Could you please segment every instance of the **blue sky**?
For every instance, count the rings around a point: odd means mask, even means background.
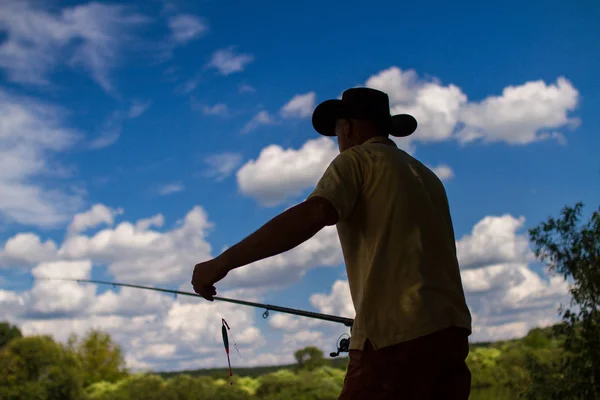
[[[353,86],[372,86],[390,93],[392,112],[412,112],[420,127],[410,140],[399,140],[397,144],[434,169],[444,179],[452,210],[465,288],[474,317],[474,341],[520,336],[533,326],[555,321],[558,304],[566,299],[566,287],[558,280],[550,280],[531,258],[525,231],[571,203],[584,201],[587,214],[599,197],[600,164],[597,160],[600,53],[594,51],[600,32],[596,24],[600,6],[590,1],[566,6],[558,2],[514,2],[501,5],[433,2],[399,6],[397,2],[302,2],[226,3],[166,1],[111,3],[8,1],[0,5],[0,287],[0,317],[19,324],[26,333],[49,333],[63,339],[65,325],[78,334],[93,326],[109,330],[124,347],[134,368],[173,369],[223,365],[218,335],[220,327],[213,304],[144,293],[31,280],[42,275],[104,278],[188,290],[193,264],[217,254],[308,194],[337,151],[337,145],[312,131],[310,115],[315,105]],[[226,278],[221,288],[227,295],[349,316],[353,313],[335,230],[328,229],[288,254],[247,267]],[[263,321],[258,310],[218,305],[247,356],[237,364],[267,364],[291,361],[294,349],[316,342],[329,352],[343,328],[278,315]],[[141,342],[133,340],[135,326],[146,331]],[[200,356],[194,345],[201,342],[210,356]],[[123,329],[124,317],[135,320]]]

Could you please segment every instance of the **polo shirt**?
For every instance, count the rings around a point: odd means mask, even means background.
[[[354,146],[340,153],[331,163],[308,198],[319,197],[327,199],[337,211],[339,219],[336,225],[346,267],[350,291],[356,314],[349,348],[362,350],[367,339],[378,349],[420,337],[451,326],[464,327],[471,333],[471,315],[465,299],[456,252],[455,236],[446,193],[442,182],[430,169],[401,149],[388,137],[375,137],[358,146]]]

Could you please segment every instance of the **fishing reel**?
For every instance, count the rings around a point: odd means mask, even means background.
[[[350,340],[350,336],[346,334],[342,334],[338,339],[337,348],[337,352],[331,352],[329,356],[333,358],[339,356],[340,353],[348,353],[349,351]],[[345,335],[349,337],[346,338],[341,338]]]

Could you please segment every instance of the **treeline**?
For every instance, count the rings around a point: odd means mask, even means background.
[[[337,400],[342,387],[347,359],[331,360],[325,359],[321,350],[313,347],[298,350],[295,354],[297,364],[283,367],[244,369],[236,369],[233,385],[229,385],[227,370],[201,370],[175,374],[171,373],[135,374],[127,370],[121,349],[108,334],[94,329],[81,338],[73,336],[65,344],[57,342],[50,336],[23,336],[17,326],[0,322],[0,400],[124,400],[137,399],[156,400],[264,399]],[[600,210],[594,212],[587,223],[579,226],[582,204],[566,208],[558,219],[551,218],[529,232],[538,259],[548,265],[551,272],[561,275],[571,283],[572,308],[562,310],[563,321],[553,327],[531,330],[526,337],[516,340],[472,345],[467,362],[472,374],[472,400],[545,399],[600,400]]]
[[[213,370],[203,376],[180,373],[167,377],[150,373],[132,373],[127,370],[120,347],[112,341],[110,335],[94,329],[82,338],[72,336],[66,344],[55,341],[51,336],[23,336],[17,327],[3,321],[0,325],[0,400],[129,400],[133,399],[158,400],[201,400],[224,399],[234,400],[263,399],[275,400],[290,399],[310,400],[317,399],[337,399],[343,382],[345,365],[341,368],[328,367],[321,351],[313,347],[296,351],[298,364],[287,369],[278,367],[272,372],[255,377],[247,376],[251,369],[236,369],[231,386],[227,371]]]
[[[342,388],[348,358],[327,359],[319,348],[309,347],[295,352],[297,364],[272,367],[235,368],[232,386],[229,381],[227,369],[209,369],[181,372],[136,374],[127,370],[121,350],[108,334],[94,329],[81,339],[73,336],[65,345],[48,336],[22,336],[18,328],[7,323],[0,323],[0,400],[120,400],[141,399],[180,400],[213,399],[250,400],[269,399],[336,400]],[[477,398],[478,393],[486,393],[485,399],[494,400],[489,393],[502,393],[498,400],[518,397],[549,399],[554,391],[556,375],[565,358],[564,339],[558,332],[560,325],[548,328],[537,328],[521,339],[484,344],[473,344],[467,361],[472,374],[473,398]]]

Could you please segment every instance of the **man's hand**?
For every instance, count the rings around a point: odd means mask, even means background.
[[[193,276],[191,282],[195,292],[204,298],[210,301],[214,301],[213,296],[217,293],[214,284],[224,278],[228,272],[227,268],[221,263],[219,259],[213,259],[208,261],[196,264],[194,268]]]

